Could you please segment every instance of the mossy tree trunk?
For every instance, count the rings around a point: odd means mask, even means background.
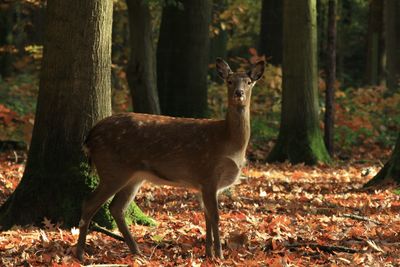
[[[78,224],[82,200],[97,182],[95,177],[90,174],[81,146],[88,131],[97,121],[111,114],[110,70],[111,62],[111,45],[112,1],[87,0],[89,1],[74,0],[68,1],[56,0],[47,2],[47,25],[36,115],[32,139],[25,171],[21,181],[15,191],[3,205],[0,210],[0,224],[4,230],[14,225],[38,224],[46,217],[54,221],[63,222],[66,227]],[[97,216],[97,221],[103,225],[110,226],[112,222],[103,210]]]
[[[160,110],[156,82],[157,84],[156,77],[155,56],[153,46],[151,20],[150,10],[148,4],[143,0],[128,0],[126,1],[128,8],[130,43],[130,57],[127,70],[127,78],[129,85],[132,98],[133,108],[135,112],[155,114],[160,114]]]
[[[400,86],[400,21],[400,1],[396,0],[385,0],[384,6],[385,30],[386,51],[387,55],[386,68],[386,81],[389,92],[393,93],[398,91]]]
[[[259,48],[259,54],[265,55],[268,62],[274,65],[282,65],[282,43],[283,21],[283,0],[262,0],[261,19],[260,35]]]
[[[211,13],[211,0],[180,0],[172,4],[166,5],[163,9],[157,52],[157,75],[160,104],[162,113],[168,115],[186,117],[205,117],[207,114],[207,78],[209,43],[209,29]]]
[[[378,173],[378,174],[365,184],[364,188],[365,187],[375,186],[381,184],[388,182],[395,182],[400,185],[400,133],[399,133],[396,144],[390,159]]]
[[[283,87],[281,121],[280,130],[277,142],[267,159],[268,162],[289,160],[292,164],[303,162],[310,165],[320,162],[329,162],[330,158],[325,147],[319,125],[318,113],[317,78],[317,47],[316,24],[316,0],[284,0],[283,59]]]

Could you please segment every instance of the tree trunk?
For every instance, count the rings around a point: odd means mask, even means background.
[[[400,1],[396,0],[386,0],[384,5],[385,13],[385,31],[386,47],[387,59],[386,80],[388,89],[390,93],[397,92],[399,88],[400,78],[400,30]]]
[[[369,16],[368,20],[367,43],[367,48],[364,83],[370,85],[378,85],[383,82],[384,62],[384,46],[383,29],[383,0],[371,0],[369,4]]]
[[[150,11],[148,4],[141,0],[127,0],[129,20],[130,40],[130,58],[127,70],[127,77],[132,98],[133,108],[135,112],[156,114],[160,114],[160,110],[156,82],[156,76],[155,57],[153,47],[153,43]]]
[[[318,61],[318,65],[321,66],[325,66],[327,57],[326,53],[327,47],[327,33],[326,29],[328,28],[328,0],[317,0],[317,39]]]
[[[324,138],[326,147],[331,157],[334,153],[334,144],[333,140],[334,134],[334,95],[336,76],[336,6],[337,0],[329,0],[328,17],[327,52],[326,80],[326,99],[325,103],[326,105],[324,125],[325,125],[324,130],[325,133]]]
[[[262,0],[261,21],[260,33],[259,54],[261,55],[265,55],[268,62],[274,65],[282,65],[282,43],[283,21],[283,4],[282,0]]]
[[[209,28],[211,12],[211,0],[183,0],[176,2],[176,5],[168,5],[164,7],[160,29],[160,33],[157,51],[157,71],[158,87],[161,109],[163,114],[175,116],[194,117],[202,117],[206,116],[207,110],[207,76],[209,45]]]
[[[112,2],[91,0],[85,1],[76,0],[66,1],[59,0],[47,2],[47,27],[40,81],[40,86],[34,129],[26,167],[21,181],[15,191],[0,209],[0,224],[4,230],[14,225],[39,224],[45,217],[54,221],[63,222],[66,227],[78,224],[82,200],[97,182],[97,178],[90,174],[81,146],[89,129],[99,120],[111,114],[110,72],[111,60],[111,44]],[[96,217],[98,222],[111,227],[110,217],[102,210]]]
[[[399,133],[396,144],[390,159],[378,173],[378,174],[365,184],[364,187],[377,186],[375,185],[383,184],[387,182],[395,182],[400,185],[400,133]]]
[[[13,18],[14,16],[14,11],[12,3],[7,3],[9,4],[0,5],[0,10],[2,14],[0,17],[0,78],[9,77],[12,73],[13,69],[12,65],[13,59],[13,53],[12,49],[13,41],[13,35],[12,30],[15,22]]]
[[[214,64],[217,57],[227,59],[227,49],[228,39],[229,35],[227,30],[221,25],[220,15],[227,9],[228,5],[227,0],[222,0],[218,1],[214,1],[212,9],[212,28],[218,32],[213,32],[210,39],[209,64]],[[211,80],[222,84],[224,81],[220,78],[219,78],[215,68],[208,68],[208,74]]]
[[[316,0],[284,0],[284,7],[283,54],[283,91],[282,102],[281,123],[280,130],[277,142],[267,160],[270,162],[275,161],[283,161],[287,159],[292,163],[299,163],[303,162],[310,165],[319,162],[329,162],[330,158],[327,152],[324,144],[319,126],[318,113],[317,80],[317,47],[316,24]]]

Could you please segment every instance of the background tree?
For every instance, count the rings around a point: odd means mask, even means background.
[[[383,82],[384,74],[385,55],[383,18],[383,6],[384,0],[370,0],[369,3],[369,7],[367,37],[367,43],[365,71],[364,83],[371,85],[377,85]]]
[[[2,14],[0,17],[0,45],[3,49],[0,50],[0,74],[2,78],[9,77],[13,70],[12,67],[12,60],[13,62],[12,53],[12,41],[13,37],[12,31],[14,23],[14,11],[12,7],[11,2],[0,6],[0,10]]]
[[[259,51],[259,55],[266,55],[267,61],[268,62],[275,65],[282,65],[282,42],[283,20],[283,0],[264,0],[262,1],[260,34]]]
[[[155,56],[153,48],[153,41],[151,19],[148,3],[142,0],[126,0],[128,8],[129,20],[130,48],[130,57],[127,70],[127,78],[129,85],[132,98],[133,108],[135,112],[145,113],[160,114],[160,110],[156,83],[157,83],[156,77]]]
[[[227,58],[227,47],[229,36],[227,22],[220,18],[226,16],[226,10],[228,7],[228,0],[221,0],[219,1],[213,1],[212,6],[212,18],[210,38],[209,64],[215,64],[216,57]],[[223,80],[218,77],[217,73],[215,68],[209,68],[208,74],[212,80],[219,83],[223,83]]]
[[[334,94],[336,78],[336,8],[337,0],[329,0],[328,21],[327,47],[326,74],[326,92],[324,126],[324,138],[325,144],[330,155],[333,156],[334,152],[334,112],[335,114],[334,105]]]
[[[327,38],[328,18],[328,0],[317,0],[317,34],[318,38],[317,39],[318,61],[318,65],[323,66],[325,66],[327,57],[326,55],[327,45]]]
[[[324,144],[319,126],[318,113],[317,78],[317,53],[316,18],[316,0],[303,0],[295,1],[285,0],[284,5],[283,42],[283,83],[281,121],[278,139],[273,149],[268,157],[267,161],[283,161],[287,159],[292,163],[297,163],[304,162],[307,164],[314,164],[319,161],[328,162],[330,159]]]
[[[394,0],[385,0],[384,8],[385,16],[385,33],[386,47],[387,59],[386,78],[388,90],[392,93],[398,91],[399,87],[400,79],[400,18],[400,1]]]
[[[399,133],[395,147],[391,156],[387,163],[384,166],[378,173],[378,174],[369,181],[366,183],[364,187],[368,187],[373,186],[387,182],[395,182],[400,185],[400,133]]]
[[[73,1],[48,1],[47,6],[47,32],[40,81],[40,87],[34,129],[26,167],[22,180],[15,191],[0,209],[0,224],[3,228],[8,228],[15,224],[22,225],[41,222],[44,217],[57,221],[63,221],[66,226],[76,225],[79,219],[82,200],[86,193],[94,186],[95,178],[89,174],[81,146],[88,131],[97,121],[111,114],[110,74],[111,58],[112,1],[85,1],[75,0]],[[104,213],[99,213],[98,220],[109,225],[110,221]]]
[[[367,30],[368,12],[368,1],[338,1],[337,8],[338,19],[337,26],[337,76],[342,86],[360,86],[363,82],[365,70],[366,56],[365,49]],[[326,2],[328,0],[320,0]]]
[[[176,1],[176,5],[167,5],[163,9],[157,52],[157,75],[159,96],[161,109],[163,114],[175,116],[194,117],[202,117],[206,116],[207,110],[207,74],[209,43],[209,29],[211,13],[211,0],[184,0]]]

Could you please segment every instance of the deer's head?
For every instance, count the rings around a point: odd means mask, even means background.
[[[225,61],[220,58],[216,58],[216,66],[218,75],[225,80],[228,88],[228,102],[230,106],[244,107],[250,105],[251,90],[255,84],[262,76],[264,72],[265,65],[265,61],[260,61],[253,65],[249,71],[245,72],[233,72],[229,66]]]

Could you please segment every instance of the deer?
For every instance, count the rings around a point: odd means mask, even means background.
[[[145,181],[160,185],[178,186],[194,189],[200,193],[203,204],[206,228],[205,251],[208,258],[223,258],[219,228],[218,193],[237,182],[245,162],[245,155],[250,136],[250,101],[252,88],[264,73],[265,61],[259,61],[246,72],[242,71],[233,72],[228,64],[222,58],[216,58],[216,72],[225,82],[227,87],[228,105],[225,120],[183,118],[136,113],[125,113],[113,115],[98,122],[89,132],[83,147],[99,176],[99,182],[96,188],[83,203],[79,225],[79,235],[76,251],[77,258],[82,261],[89,224],[93,216],[104,203],[113,196],[109,209],[131,253],[140,255],[140,250],[129,230],[124,217],[125,210]]]

